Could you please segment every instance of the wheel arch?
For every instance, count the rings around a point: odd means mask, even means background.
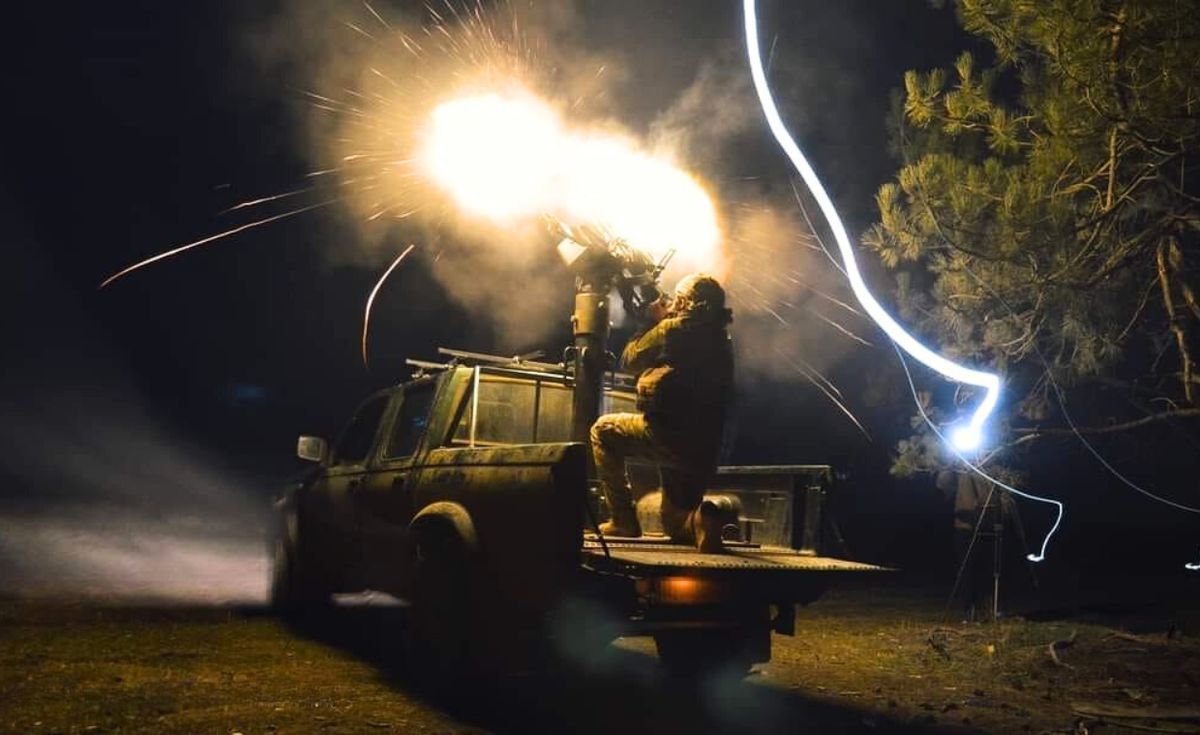
[[[472,554],[479,550],[479,540],[473,519],[465,507],[458,503],[449,501],[439,501],[430,504],[417,513],[409,525],[409,538],[417,545],[423,536],[437,529],[451,530],[458,538],[467,552]]]

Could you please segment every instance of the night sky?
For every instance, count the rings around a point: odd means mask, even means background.
[[[221,475],[264,502],[297,465],[292,456],[297,433],[333,434],[363,395],[404,378],[404,357],[432,359],[439,344],[484,352],[496,348],[488,325],[458,307],[429,278],[419,260],[399,272],[377,302],[371,370],[361,364],[358,341],[363,301],[395,247],[368,264],[331,257],[358,235],[344,213],[328,210],[281,222],[144,270],[100,292],[102,278],[135,260],[238,223],[218,213],[239,201],[293,189],[310,168],[301,121],[307,107],[299,91],[263,60],[259,41],[292,6],[276,2],[116,2],[24,7],[9,29],[17,37],[6,77],[9,130],[3,171],[5,359],[0,374],[6,452],[0,463],[5,503],[37,503],[51,498],[143,504],[159,502],[170,489],[140,485],[117,493],[97,476],[124,473],[161,449]],[[774,30],[778,61],[806,71],[777,92],[795,115],[794,128],[855,233],[873,222],[873,193],[896,169],[887,152],[886,112],[906,70],[947,64],[972,42],[957,29],[952,9],[936,9],[923,0],[777,1],[764,3],[763,22]],[[849,494],[863,515],[911,514],[911,521],[891,531],[893,548],[947,522],[932,491],[904,498],[886,479],[889,451],[912,413],[887,404],[863,411],[875,439],[866,443],[815,393],[788,381],[742,386],[741,431],[734,461],[829,462],[870,481]],[[705,0],[593,0],[576,4],[577,18],[590,49],[617,58],[628,72],[613,94],[624,125],[641,130],[693,81],[702,62],[723,50],[740,64],[740,4]],[[729,161],[730,176],[759,176],[785,186],[787,171],[764,129]],[[894,359],[877,349],[853,354],[834,373],[851,387],[875,380],[898,386]],[[305,14],[334,26],[346,18],[361,19],[362,7],[348,2]],[[555,355],[569,336],[565,309],[560,336],[540,347]],[[102,463],[62,471],[61,455]],[[115,437],[136,425],[139,437],[120,444]],[[752,420],[768,409],[772,420]]]

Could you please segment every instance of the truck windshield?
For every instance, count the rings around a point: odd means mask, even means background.
[[[452,444],[458,446],[489,446],[513,444],[564,442],[570,441],[572,418],[572,391],[558,379],[505,375],[480,371],[478,385],[478,396],[469,396],[467,407],[453,434]],[[602,407],[604,413],[634,410],[634,395],[606,391]]]
[[[360,407],[341,434],[333,454],[335,464],[358,464],[365,460],[370,449],[388,400],[386,395],[372,397]]]

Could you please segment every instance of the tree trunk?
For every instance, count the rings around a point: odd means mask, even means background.
[[[1159,242],[1156,255],[1158,277],[1164,305],[1168,318],[1169,327],[1175,338],[1180,355],[1181,371],[1181,380],[1185,400],[1190,404],[1194,404],[1193,391],[1193,365],[1188,345],[1186,322],[1186,315],[1178,312],[1175,306],[1167,260],[1168,241]]]

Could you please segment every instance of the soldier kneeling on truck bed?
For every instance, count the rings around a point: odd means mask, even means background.
[[[642,459],[659,465],[662,488],[662,527],[673,543],[694,544],[704,553],[721,550],[721,532],[727,512],[718,501],[703,500],[704,489],[714,475],[733,384],[733,350],[728,328],[733,314],[725,305],[725,291],[716,279],[704,274],[693,274],[681,279],[669,304],[661,300],[652,304],[648,314],[651,325],[631,338],[622,355],[623,368],[637,375],[637,407],[641,413],[618,413],[601,416],[591,428],[591,440],[597,471],[613,517],[599,527],[603,535],[634,537],[642,535],[626,471],[626,459]]]

